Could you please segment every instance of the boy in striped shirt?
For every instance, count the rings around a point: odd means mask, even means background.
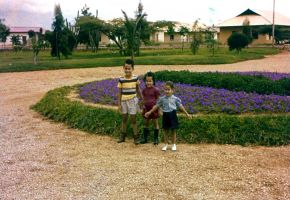
[[[128,119],[128,115],[130,115],[131,127],[132,125],[133,132],[134,142],[136,145],[140,143],[137,129],[136,116],[137,112],[139,108],[138,100],[137,96],[142,99],[142,95],[139,87],[140,83],[137,76],[133,75],[134,65],[134,61],[130,59],[126,59],[123,68],[124,72],[124,76],[119,78],[118,87],[119,90],[118,95],[118,108],[119,110],[122,114],[122,121],[120,137],[118,141],[118,143],[120,143],[125,142],[127,123]]]

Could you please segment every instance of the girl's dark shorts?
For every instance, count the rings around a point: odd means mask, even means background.
[[[176,115],[176,110],[169,112],[163,112],[162,127],[164,129],[177,129],[179,124],[178,122],[177,113]]]

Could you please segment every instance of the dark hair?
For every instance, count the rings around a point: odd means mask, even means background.
[[[131,65],[132,69],[134,69],[134,61],[131,59],[126,59],[124,63],[125,64],[127,64]]]
[[[171,87],[169,88],[174,89],[174,85],[172,81],[166,81],[165,85]]]
[[[153,83],[154,86],[155,84],[155,74],[152,72],[150,71],[146,73],[144,77],[144,82],[146,82],[146,77],[152,77]]]

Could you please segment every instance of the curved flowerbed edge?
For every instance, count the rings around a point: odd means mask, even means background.
[[[178,141],[184,143],[207,143],[228,144],[251,145],[258,145],[271,146],[286,145],[290,143],[290,115],[284,114],[274,115],[228,115],[222,114],[218,115],[205,115],[193,117],[190,121],[180,115],[180,120],[181,124],[178,130]],[[68,98],[70,92],[77,89],[80,85],[59,88],[49,91],[39,102],[30,108],[40,113],[44,116],[58,122],[64,122],[70,127],[93,133],[118,137],[121,123],[121,114],[112,109],[98,107],[86,105],[79,101],[75,101]],[[138,114],[137,121],[140,133],[143,128],[143,118]],[[132,136],[132,132],[128,132],[129,137]],[[162,139],[162,131],[160,136]]]

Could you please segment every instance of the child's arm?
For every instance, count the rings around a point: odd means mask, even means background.
[[[149,111],[145,113],[145,116],[146,118],[150,116],[148,115],[151,115],[154,111],[158,109],[158,106],[156,105],[154,105],[152,109]]]
[[[179,108],[182,112],[184,112],[189,119],[193,118],[192,117],[192,116],[188,114],[188,113],[182,104],[181,104]]]
[[[141,101],[143,101],[143,97],[140,87],[140,81],[138,80],[136,87],[137,95]]]
[[[121,99],[122,93],[121,95],[121,90],[119,87],[118,92],[118,109],[121,113]]]

